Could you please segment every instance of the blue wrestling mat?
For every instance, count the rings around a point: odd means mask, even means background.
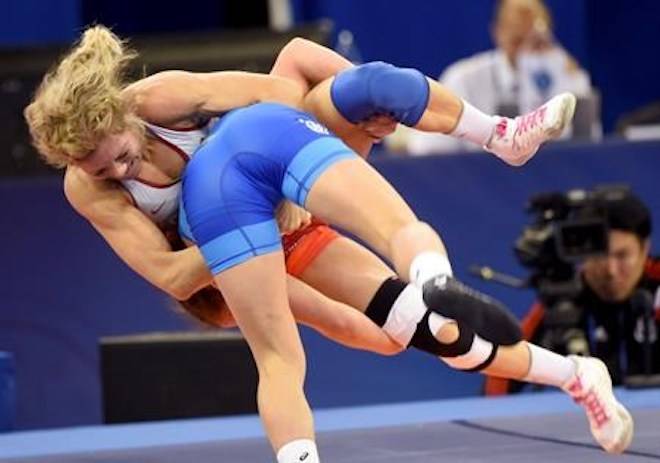
[[[555,392],[530,394],[498,398],[477,398],[315,411],[320,452],[323,463],[427,463],[432,462],[489,463],[604,462],[660,462],[660,390],[631,391],[621,390],[617,394],[634,416],[636,423],[635,437],[629,450],[620,457],[609,457],[592,440],[584,414],[566,395]],[[45,431],[16,432],[0,436],[0,461],[16,463],[207,463],[228,462],[237,463],[274,461],[257,416],[230,418],[185,420],[125,425],[112,425]]]

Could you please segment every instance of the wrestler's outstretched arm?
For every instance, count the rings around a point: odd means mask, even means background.
[[[295,277],[287,275],[287,288],[290,307],[296,321],[315,330],[330,340],[350,348],[368,351],[383,355],[394,355],[403,351],[404,347],[393,340],[378,326],[357,309],[332,299]],[[229,308],[218,291],[213,289],[214,297],[207,297],[205,301],[198,301],[196,311],[205,313],[203,322],[217,327],[228,328],[236,327],[236,323]]]
[[[283,77],[293,80],[299,84],[305,93],[317,84],[341,71],[354,66],[351,62],[334,51],[328,48],[306,39],[296,37],[286,44],[279,53],[270,73],[271,75]]]
[[[404,347],[394,341],[379,327],[358,310],[340,302],[331,299],[302,281],[289,275],[287,279],[287,286],[292,313],[297,321],[314,329],[329,339],[351,348],[369,351],[384,355],[394,355],[403,351]]]
[[[148,281],[174,298],[180,300],[186,299],[194,293],[212,282],[212,277],[199,251],[195,248],[173,251],[163,232],[145,215],[134,206],[126,191],[119,186],[109,182],[96,182],[74,170],[69,170],[65,178],[65,193],[72,206],[91,223],[120,258],[131,268]]]
[[[296,82],[283,77],[238,71],[224,71],[201,73],[174,70],[160,72],[132,84],[124,90],[127,98],[134,102],[137,115],[149,122],[167,127],[174,128],[181,124],[188,125],[201,119],[221,114],[232,109],[259,102],[276,102],[299,108],[302,104],[303,90]]]

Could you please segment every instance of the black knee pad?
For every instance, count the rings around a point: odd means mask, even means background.
[[[498,345],[491,343],[484,344],[484,340],[477,337],[472,327],[456,320],[459,335],[455,341],[449,344],[440,343],[436,338],[431,326],[437,324],[441,326],[453,320],[433,318],[435,323],[431,323],[431,317],[443,317],[426,308],[419,289],[411,287],[397,278],[391,278],[384,281],[372,299],[365,312],[366,316],[379,326],[384,328],[386,333],[406,347],[411,347],[441,358],[452,367],[465,371],[478,371],[487,367],[494,360]],[[387,321],[393,311],[400,311],[394,318],[399,322]],[[402,332],[410,333],[405,336],[401,336]],[[408,291],[408,297],[403,291]],[[405,316],[401,311],[407,312]]]
[[[494,361],[498,351],[498,346],[493,343],[492,350],[489,355],[484,361],[473,367],[469,368],[462,368],[461,371],[468,372],[479,372],[485,369],[490,366],[493,361]]]
[[[449,344],[440,343],[429,328],[429,318],[434,313],[429,310],[418,325],[409,347],[412,347],[439,357],[453,368],[468,372],[478,372],[488,367],[496,357],[498,345],[490,343],[485,344],[487,351],[475,347],[480,341],[484,347],[484,340],[479,339],[471,328],[457,322],[458,338],[453,342]]]
[[[474,337],[474,332],[469,327],[458,325],[459,336],[452,344],[444,344],[439,342],[429,328],[429,318],[432,313],[431,311],[427,311],[424,317],[419,323],[409,346],[414,347],[425,352],[438,356],[451,358],[466,354],[470,350]]]
[[[437,277],[424,284],[423,289],[424,302],[429,309],[447,318],[455,320],[461,325],[469,326],[473,331],[484,339],[496,345],[514,345],[523,339],[519,323],[515,316],[501,303],[466,286],[454,278],[450,277]]]

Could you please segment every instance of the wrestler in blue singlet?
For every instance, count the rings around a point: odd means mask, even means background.
[[[358,157],[353,151],[333,135],[311,115],[279,104],[261,103],[232,111],[224,116],[187,165],[183,180],[181,226],[183,235],[187,219],[193,240],[199,247],[211,272],[216,274],[256,256],[281,249],[281,238],[273,212],[281,200],[286,198],[302,206],[314,182],[326,169],[339,160]]]
[[[184,177],[182,205],[180,216],[180,234],[196,242],[214,274],[246,260],[281,248],[280,237],[274,217],[274,208],[284,197],[304,207],[306,197],[315,180],[333,163],[345,158],[357,156],[340,140],[329,134],[328,130],[310,115],[281,105],[262,103],[233,111],[223,117],[189,163]],[[406,125],[415,126],[425,111],[429,98],[429,85],[426,77],[417,70],[397,68],[381,61],[350,68],[338,74],[332,83],[331,98],[337,110],[350,122],[357,123],[379,114],[385,114]]]

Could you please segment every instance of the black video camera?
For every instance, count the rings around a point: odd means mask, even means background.
[[[546,315],[544,320],[545,334],[541,344],[550,349],[564,354],[589,354],[588,343],[580,327],[584,309],[575,303],[582,289],[582,283],[575,265],[589,257],[606,254],[608,250],[608,236],[609,228],[605,206],[608,201],[617,201],[631,193],[627,185],[598,186],[592,191],[578,189],[565,192],[554,192],[538,194],[530,199],[527,210],[534,215],[533,222],[524,228],[514,247],[515,253],[520,263],[533,270],[528,283],[537,290],[540,299],[546,309]]]

